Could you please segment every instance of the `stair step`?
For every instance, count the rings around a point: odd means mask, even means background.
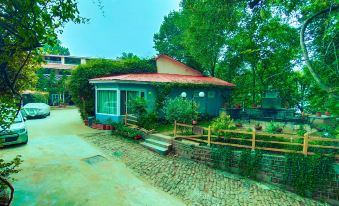
[[[150,149],[150,150],[162,155],[167,155],[168,151],[168,149],[161,147],[160,147],[156,145],[145,142],[144,142],[140,143],[140,144],[149,149]]]
[[[148,138],[144,141],[147,143],[148,143],[161,147],[168,149],[170,149],[172,145],[172,144],[162,141],[156,140],[152,138]]]
[[[158,133],[154,134],[152,134],[148,136],[149,138],[164,142],[166,142],[172,144],[172,143],[174,139],[174,137],[172,137]]]

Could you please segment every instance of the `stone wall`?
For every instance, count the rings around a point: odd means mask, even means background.
[[[276,155],[264,154],[262,158],[260,163],[261,167],[258,175],[258,179],[262,181],[280,185],[283,183],[286,166],[286,158],[281,155]],[[211,166],[215,164],[211,156],[211,148],[203,146],[194,145],[175,140],[173,144],[173,149],[176,154],[180,157],[193,160],[194,161]],[[314,195],[316,198],[325,200],[334,205],[339,205],[339,165],[336,163],[335,168],[336,174],[334,174],[335,178],[331,183],[328,189],[321,191],[316,192]],[[231,166],[231,171],[237,173],[238,171],[238,167],[241,151],[234,151]]]

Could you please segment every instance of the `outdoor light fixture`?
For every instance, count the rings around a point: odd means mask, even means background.
[[[205,93],[203,92],[199,92],[199,97],[204,97],[205,95]]]
[[[187,93],[186,92],[182,92],[181,95],[181,97],[186,98],[187,97]]]

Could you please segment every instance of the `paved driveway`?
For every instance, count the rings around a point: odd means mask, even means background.
[[[76,109],[65,109],[63,110],[53,110],[50,117],[45,119],[29,120],[26,122],[28,127],[29,135],[29,141],[27,145],[11,147],[0,150],[0,158],[10,159],[18,154],[22,155],[24,162],[21,166],[22,170],[19,174],[15,176],[17,180],[14,184],[16,190],[15,194],[14,205],[56,205],[60,206],[65,205],[79,205],[83,206],[88,205],[102,206],[107,205],[112,205],[116,206],[125,205],[144,205],[146,206],[159,205],[163,206],[168,205],[184,205],[181,201],[155,188],[139,179],[122,163],[104,156],[101,152],[78,136],[78,135],[93,133],[94,136],[96,131],[83,126],[78,113]],[[89,158],[95,156],[95,158]]]

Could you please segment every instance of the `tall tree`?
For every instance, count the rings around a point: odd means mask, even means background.
[[[57,39],[55,42],[56,43],[52,46],[47,44],[44,45],[42,49],[44,50],[42,52],[45,54],[60,55],[69,56],[70,54],[70,52],[68,48],[64,47],[61,45],[61,41]]]

